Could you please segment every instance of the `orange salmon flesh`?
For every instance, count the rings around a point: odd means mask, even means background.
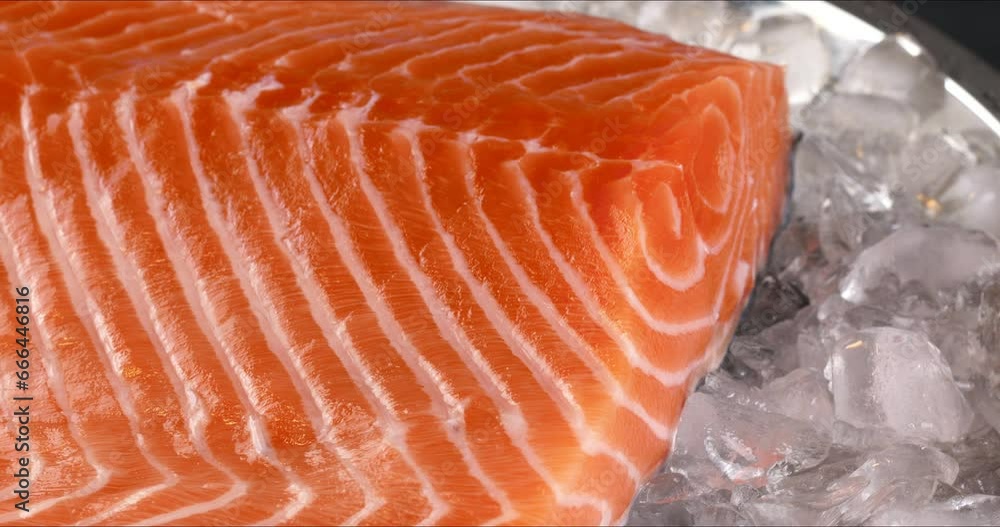
[[[23,427],[8,416],[2,429],[3,525],[213,525],[610,524],[623,521],[632,496],[669,453],[686,395],[721,359],[779,222],[785,194],[789,139],[783,70],[672,41],[617,22],[557,12],[528,12],[455,3],[226,2],[34,2],[0,4],[0,265],[3,416],[26,406]]]

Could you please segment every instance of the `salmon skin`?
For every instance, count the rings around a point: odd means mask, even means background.
[[[31,475],[5,479],[2,524],[307,524],[608,524],[622,521],[635,490],[668,454],[681,408],[692,385],[720,361],[778,221],[786,188],[787,110],[781,69],[685,45],[613,21],[556,13],[526,12],[453,3],[42,2],[0,4],[0,267],[3,348],[26,355],[2,357],[4,445],[29,445],[26,451],[3,447],[3,469]],[[28,425],[9,419],[24,404]]]

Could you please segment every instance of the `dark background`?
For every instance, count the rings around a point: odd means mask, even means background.
[[[899,7],[912,9],[916,6],[915,17],[934,27],[990,64],[996,70],[1000,71],[1000,1],[961,1],[939,0],[911,0],[891,2]]]

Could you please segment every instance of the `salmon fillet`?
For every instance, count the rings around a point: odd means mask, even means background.
[[[5,471],[29,470],[29,489],[7,476],[2,524],[606,524],[621,521],[637,488],[668,454],[685,396],[702,375],[719,363],[779,219],[786,184],[787,112],[781,69],[687,46],[610,20],[448,3],[41,2],[0,4],[0,224],[1,331],[6,354],[25,332],[25,364],[3,357],[3,412],[8,417],[28,403],[30,441],[11,417],[4,424],[5,444],[30,444],[30,451],[2,449]],[[30,372],[26,389],[14,385],[21,371]]]

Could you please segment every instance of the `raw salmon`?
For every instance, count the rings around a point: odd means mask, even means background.
[[[609,20],[450,3],[41,2],[0,4],[0,268],[4,435],[4,524],[607,524],[621,520],[637,487],[666,456],[687,391],[721,358],[779,218],[786,184],[787,114],[781,69],[695,48]],[[31,477],[9,477],[23,466]]]

